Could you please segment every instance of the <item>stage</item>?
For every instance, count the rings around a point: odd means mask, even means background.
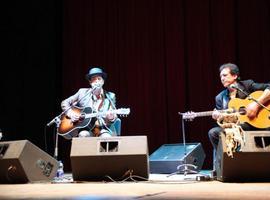
[[[21,184],[0,184],[0,199],[75,199],[97,199],[101,200],[118,199],[246,199],[270,199],[270,183],[257,182],[241,183],[227,183],[209,179],[198,180],[197,175],[191,174],[186,175],[178,174],[168,176],[168,174],[150,174],[149,180],[145,181],[133,181],[115,182],[111,181],[87,182],[73,182],[71,174],[65,174],[65,177],[63,181],[55,182],[40,182]],[[204,170],[202,174],[206,174],[209,172]]]
[[[213,177],[210,170],[201,170],[202,161],[196,158],[204,158],[202,148],[196,148],[200,144],[189,144],[190,153],[187,154],[187,165],[192,164],[196,164],[200,166],[196,173],[180,169],[181,160],[172,158],[183,158],[180,154],[183,145],[167,145],[162,149],[165,151],[156,151],[159,158],[166,158],[161,161],[151,154],[149,163],[148,160],[146,137],[136,136],[136,138],[132,137],[117,137],[118,144],[113,143],[116,139],[112,138],[104,140],[100,138],[76,139],[72,140],[75,144],[71,150],[71,161],[73,168],[72,172],[65,171],[64,176],[60,178],[55,178],[58,161],[46,153],[27,140],[6,142],[2,142],[2,155],[0,172],[0,180],[5,181],[0,183],[0,199],[48,199],[53,200],[80,199],[98,199],[102,200],[117,199],[238,199],[270,199],[270,195],[269,158],[269,151],[239,152],[234,153],[234,159],[230,159],[226,157],[226,152],[222,151],[217,155],[221,155],[217,167],[217,180]],[[30,181],[14,185],[15,181],[23,181],[27,179]],[[93,178],[98,175],[102,179],[94,182]],[[160,169],[173,172],[164,173],[162,172],[157,173]],[[239,182],[231,181],[224,181],[237,178]],[[114,144],[112,151],[109,149],[110,144]],[[161,162],[159,165],[154,165],[156,161]],[[111,176],[125,178],[114,179]],[[254,181],[245,181],[251,177]],[[91,146],[90,142],[94,142]],[[106,174],[110,174],[109,178]]]

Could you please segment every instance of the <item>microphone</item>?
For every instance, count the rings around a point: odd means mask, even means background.
[[[244,91],[235,84],[231,84],[229,87],[230,88],[236,89],[237,90],[244,94],[244,95],[249,96],[249,94],[248,93]]]
[[[92,86],[92,91],[96,91],[94,90],[99,89],[102,87],[100,84],[96,84]]]
[[[59,124],[60,122],[60,117],[58,116],[53,119],[48,123],[47,124],[48,127],[54,124]]]
[[[231,84],[230,86],[229,84],[229,88],[235,89],[239,90],[237,89],[241,89],[239,88],[234,84]]]
[[[244,91],[235,84],[232,84],[228,87],[234,89],[235,89],[243,93],[246,93]]]
[[[57,122],[57,118],[52,119],[48,124],[47,122],[47,125],[48,127],[52,125]]]
[[[91,93],[94,95],[99,95],[102,87],[101,85],[97,84],[98,85],[93,85],[92,88]]]

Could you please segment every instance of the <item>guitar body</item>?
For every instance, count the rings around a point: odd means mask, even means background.
[[[254,101],[247,99],[249,98],[244,99],[234,98],[229,101],[228,107],[233,109],[239,111],[240,115],[239,117],[241,123],[245,122],[257,128],[266,128],[270,127],[270,113],[267,109],[261,108],[261,110],[259,111],[257,116],[253,119],[248,118],[245,112],[245,109],[247,105]],[[263,91],[256,91],[249,95],[255,99],[257,99],[262,95]],[[264,105],[269,109],[270,109],[270,102],[268,102]]]
[[[83,128],[89,125],[91,121],[92,118],[91,117],[83,118],[80,120],[76,122],[72,122],[70,118],[68,116],[64,115],[61,117],[61,121],[58,130],[57,129],[58,134],[62,136],[67,139],[71,139],[73,137],[77,136],[78,134],[79,129]],[[92,109],[90,107],[82,108],[75,107],[71,109],[73,110],[73,111],[83,116],[87,114],[88,114],[92,113]]]
[[[130,108],[122,108],[114,110],[109,110],[101,112],[95,112],[93,113],[91,108],[89,107],[81,108],[77,107],[74,107],[71,109],[75,112],[79,115],[80,115],[80,120],[75,122],[72,122],[70,118],[64,114],[61,118],[59,126],[57,130],[57,133],[67,139],[72,139],[72,137],[74,137],[78,135],[78,130],[87,127],[90,123],[92,118],[100,116],[104,116],[108,113],[114,113],[118,115],[124,116],[129,114],[130,112]],[[114,124],[118,127],[118,131],[120,129],[119,125]],[[94,125],[92,124],[90,126],[91,127]]]

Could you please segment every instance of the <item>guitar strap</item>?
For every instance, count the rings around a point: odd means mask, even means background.
[[[99,112],[104,102],[104,98],[105,99],[103,95],[101,95],[102,100],[101,101],[98,107],[98,110]]]
[[[107,91],[104,91],[106,97],[109,101],[113,109],[117,109],[116,108],[114,104]],[[108,108],[109,110],[109,106],[108,104]]]

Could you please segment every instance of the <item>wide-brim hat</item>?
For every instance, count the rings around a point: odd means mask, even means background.
[[[93,76],[98,75],[99,75],[105,80],[107,78],[107,74],[100,68],[98,67],[94,67],[90,69],[88,74],[85,75],[87,76],[85,76],[87,80],[90,80]]]

